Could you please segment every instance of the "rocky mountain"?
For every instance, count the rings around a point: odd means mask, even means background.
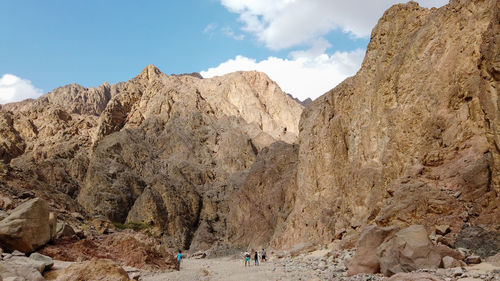
[[[0,112],[0,194],[10,200],[0,200],[0,208],[8,210],[25,199],[37,196],[46,199],[59,218],[68,221],[79,219],[73,212],[85,214],[83,220],[93,218],[145,225],[151,235],[158,237],[169,247],[202,250],[269,246],[287,249],[340,242],[343,248],[353,248],[366,224],[403,230],[422,224],[428,235],[441,228],[440,244],[467,248],[484,257],[500,252],[500,166],[499,113],[498,109],[500,72],[500,3],[496,0],[469,1],[454,0],[439,9],[424,9],[414,2],[392,6],[382,17],[373,31],[362,67],[357,74],[303,108],[264,74],[256,72],[238,72],[205,80],[195,75],[167,76],[151,65],[128,82],[88,89],[77,85],[62,87],[38,99],[3,106]],[[396,245],[394,241],[384,236],[370,250]],[[427,235],[418,227],[429,248]]]
[[[3,173],[0,180],[2,195],[20,201],[24,198],[37,196],[46,199],[61,219],[71,219],[71,212],[77,211],[91,217],[102,216],[113,222],[138,222],[146,224],[170,247],[207,249],[223,240],[227,227],[228,197],[244,183],[246,176],[262,149],[277,141],[293,144],[297,139],[299,118],[303,108],[281,91],[279,87],[264,74],[256,72],[238,72],[210,79],[201,79],[190,75],[168,76],[150,64],[136,77],[127,82],[110,85],[106,83],[96,88],[85,88],[75,84],[59,88],[40,98],[13,105],[5,105],[0,112],[0,155]]]
[[[285,228],[272,242],[277,247],[286,247],[307,242],[315,244],[329,243],[337,239],[355,241],[362,226],[368,224],[407,226],[413,224],[423,224],[430,233],[435,225],[450,225],[449,243],[453,245],[456,234],[466,231],[471,225],[498,232],[500,214],[499,115],[498,106],[500,83],[500,2],[496,0],[474,1],[453,0],[442,8],[424,9],[414,2],[392,6],[384,15],[373,30],[364,61],[358,73],[310,104],[302,114],[300,125],[296,200]]]

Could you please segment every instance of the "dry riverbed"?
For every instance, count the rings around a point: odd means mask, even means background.
[[[353,251],[344,251],[334,256],[326,255],[328,251],[318,251],[305,255],[300,255],[294,258],[288,257],[273,259],[258,266],[245,267],[242,259],[238,259],[229,257],[209,259],[184,259],[180,271],[164,273],[140,273],[140,280],[149,281],[172,280],[286,280],[344,280],[353,281],[370,280],[375,281],[388,279],[379,274],[375,275],[366,274],[347,277],[345,262],[353,256]],[[493,281],[500,280],[500,268],[484,263],[472,267],[447,269],[427,270],[421,270],[420,273],[429,273],[446,281],[470,281],[489,280]],[[131,277],[135,274],[130,271]]]

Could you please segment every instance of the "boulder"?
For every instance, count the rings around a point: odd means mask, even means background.
[[[466,257],[464,261],[466,262],[464,263],[471,264],[480,264],[481,262],[481,257],[479,256],[474,255]]]
[[[57,223],[56,232],[56,238],[69,237],[70,237],[76,234],[73,228],[69,225],[65,223]]]
[[[496,255],[488,257],[486,261],[491,264],[495,266],[496,266],[500,267],[500,253],[497,253]]]
[[[443,268],[447,269],[449,268],[460,267],[462,266],[466,264],[462,261],[456,260],[455,258],[448,256],[446,256],[442,258]]]
[[[0,246],[5,249],[10,251],[17,250],[24,252],[31,252],[47,243],[51,238],[51,227],[49,223],[49,212],[47,202],[39,198],[34,198],[20,205],[6,218],[0,222]]]
[[[428,273],[399,273],[394,275],[390,278],[386,280],[388,281],[444,281],[446,280],[438,276]]]
[[[466,255],[465,255],[461,252],[455,249],[453,249],[443,244],[439,244],[434,247],[437,252],[439,253],[442,258],[446,256],[449,256],[457,260],[461,260],[460,261],[464,259]]]
[[[380,271],[379,257],[377,255],[377,248],[399,229],[398,227],[380,227],[373,225],[365,227],[358,242],[356,254],[349,266],[347,274],[350,276],[362,273],[374,274]]]
[[[190,254],[190,258],[198,259],[202,259],[207,257],[207,256],[206,252],[205,252],[200,251],[196,252],[191,255]]]
[[[42,273],[44,272],[46,264],[44,262],[32,259],[29,258],[25,256],[12,256],[3,260],[11,264],[16,264],[25,266],[33,268]]]
[[[500,251],[500,231],[494,230],[489,230],[485,228],[478,226],[472,226],[470,227],[465,227],[461,230],[456,239],[455,246],[457,248],[465,248],[470,250],[481,257],[484,258],[494,255]]]
[[[445,235],[450,232],[450,228],[449,225],[439,225],[435,226],[435,233],[439,235]]]
[[[15,263],[8,261],[2,261],[0,264],[0,277],[7,281],[10,278],[17,278],[21,281],[29,280],[30,281],[43,281],[45,280],[39,271],[30,265],[27,264]]]
[[[113,262],[114,261],[103,259],[97,259],[89,261],[81,262],[73,264],[62,270],[59,270],[49,273],[45,276],[47,280],[62,281],[71,281],[75,280],[84,281],[130,281],[128,274],[124,269]]]
[[[8,197],[6,197],[0,196],[0,209],[7,210],[12,209],[14,205],[12,201],[13,200]]]
[[[29,257],[30,259],[38,261],[44,264],[44,268],[43,271],[50,269],[54,264],[54,263],[51,257],[40,254],[41,253],[32,253]]]
[[[441,263],[441,256],[435,249],[427,234],[425,228],[421,225],[413,225],[397,232],[394,237],[382,244],[378,249],[378,255],[380,263],[380,269],[383,274],[387,276],[402,272],[409,272],[424,268],[429,269],[434,269],[439,267]]]

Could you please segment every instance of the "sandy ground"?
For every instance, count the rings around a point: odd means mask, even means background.
[[[181,270],[179,271],[146,276],[141,276],[141,280],[149,281],[172,280],[261,280],[295,280],[293,273],[287,272],[281,267],[276,266],[274,262],[264,262],[259,266],[244,266],[243,259],[239,260],[231,258],[218,258],[216,259],[185,259],[181,265]]]

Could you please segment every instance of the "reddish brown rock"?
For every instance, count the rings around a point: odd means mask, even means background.
[[[90,260],[95,258],[112,260],[122,266],[129,266],[145,270],[156,271],[174,269],[176,264],[173,254],[164,250],[156,240],[144,234],[125,231],[101,236],[90,237],[80,240],[76,236],[60,239],[54,242],[53,245],[48,245],[39,252],[58,260],[69,261]]]

